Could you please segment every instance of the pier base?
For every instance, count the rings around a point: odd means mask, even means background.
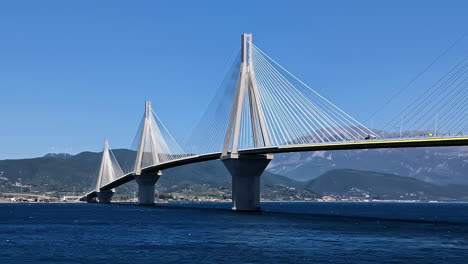
[[[260,210],[260,177],[266,167],[273,158],[273,155],[232,155],[221,158],[223,163],[229,171],[232,177],[232,197],[233,205],[232,210],[239,211],[256,211]]]
[[[138,175],[134,175],[134,177],[138,185],[138,204],[141,205],[154,205],[155,203],[155,185],[156,183],[159,179],[161,175],[161,171],[157,173],[147,173]]]
[[[97,192],[97,202],[99,203],[106,204],[110,204],[113,196],[114,192],[113,190],[99,190],[101,191]]]
[[[89,203],[96,203],[97,201],[96,202],[96,198],[95,196],[87,195],[86,198],[86,202]]]

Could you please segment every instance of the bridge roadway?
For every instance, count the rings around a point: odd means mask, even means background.
[[[304,145],[296,145],[272,147],[266,147],[260,148],[239,150],[239,155],[268,154],[295,152],[318,151],[340,150],[363,149],[399,148],[432,147],[455,146],[464,146],[468,145],[468,137],[443,137],[445,138],[403,139],[375,140],[369,140],[356,142],[323,143]],[[146,167],[142,169],[142,173],[156,173],[162,170],[189,164],[213,160],[221,159],[221,152],[190,156]],[[134,172],[124,175],[112,182],[101,187],[101,190],[110,190],[126,183],[134,179]],[[96,191],[93,191],[83,196],[80,200],[85,202],[87,197],[93,198],[97,196]]]

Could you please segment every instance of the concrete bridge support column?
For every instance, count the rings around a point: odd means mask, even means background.
[[[99,203],[106,204],[110,204],[113,196],[114,192],[113,190],[99,190],[101,191],[97,192],[97,202]]]
[[[96,202],[96,198],[95,196],[87,195],[86,198],[86,202],[89,203],[96,203],[97,201]]]
[[[274,155],[235,155],[231,154],[230,156],[224,157],[223,156],[222,161],[232,176],[232,197],[233,205],[232,210],[239,211],[256,211],[260,210],[260,177],[264,170],[272,159]]]
[[[154,205],[155,203],[155,185],[156,183],[159,179],[161,175],[161,171],[157,173],[143,173],[138,175],[134,175],[134,177],[138,185],[138,204],[141,205]]]

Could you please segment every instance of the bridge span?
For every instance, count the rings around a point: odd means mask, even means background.
[[[138,202],[142,205],[154,205],[155,184],[162,175],[164,170],[188,164],[213,160],[221,160],[232,177],[232,197],[234,210],[252,211],[260,209],[260,177],[276,153],[362,149],[438,147],[447,146],[468,146],[468,106],[468,77],[462,78],[467,72],[463,67],[468,68],[468,63],[458,64],[385,126],[378,130],[390,136],[384,137],[372,129],[368,128],[318,93],[279,64],[253,43],[252,34],[243,34],[241,38],[241,54],[238,61],[233,64],[232,71],[227,74],[224,84],[208,107],[200,122],[194,129],[188,148],[182,148],[154,112],[150,102],[146,102],[144,117],[139,130],[135,164],[131,173],[123,174],[106,141],[96,188],[80,200],[91,202],[110,203],[115,188],[135,179],[138,185]]]
[[[446,138],[415,139],[399,139],[387,140],[352,142],[346,142],[323,144],[297,145],[291,146],[269,147],[239,150],[239,155],[261,155],[281,153],[319,151],[344,150],[371,149],[398,148],[444,147],[455,146],[468,146],[468,137],[444,137]],[[218,160],[222,159],[222,152],[199,155],[193,155],[142,168],[141,173],[146,174],[156,174],[163,170],[190,164],[214,160]],[[135,179],[133,171],[124,175],[100,187],[100,191],[109,191]],[[98,191],[94,190],[80,198],[81,201],[89,201],[97,196]]]

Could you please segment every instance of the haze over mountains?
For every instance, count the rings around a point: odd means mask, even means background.
[[[440,147],[436,148],[418,148],[396,149],[352,150],[334,151],[302,152],[286,154],[276,154],[274,159],[267,168],[271,172],[289,177],[289,178],[301,181],[313,179],[332,169],[351,169],[380,172],[414,177],[421,180],[438,184],[468,184],[468,147]]]

